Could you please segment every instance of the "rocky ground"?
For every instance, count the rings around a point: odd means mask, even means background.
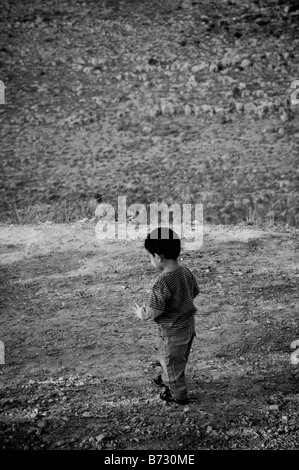
[[[0,320],[1,339],[5,346],[5,365],[1,365],[0,418],[0,435],[1,449],[148,449],[152,450],[241,449],[297,449],[299,433],[299,388],[298,367],[290,363],[290,343],[299,337],[298,312],[299,307],[298,230],[284,227],[256,228],[249,226],[205,226],[201,250],[181,252],[180,262],[187,265],[196,275],[202,292],[197,299],[197,334],[187,371],[191,401],[188,406],[168,405],[161,401],[150,379],[158,373],[154,322],[142,322],[135,318],[131,307],[134,301],[144,300],[148,283],[156,275],[142,246],[142,241],[97,240],[93,223],[79,223],[73,224],[41,224],[33,226],[1,226],[1,296],[3,311]]]

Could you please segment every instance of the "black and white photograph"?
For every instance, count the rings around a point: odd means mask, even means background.
[[[0,9],[0,451],[26,451],[23,457],[39,455],[45,464],[43,451],[96,451],[98,466],[201,466],[203,451],[299,451],[299,0],[1,0]]]

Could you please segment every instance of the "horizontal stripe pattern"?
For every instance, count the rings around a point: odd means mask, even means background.
[[[161,315],[154,319],[158,326],[162,336],[174,336],[189,331],[194,323],[194,317],[196,310],[193,300],[199,293],[199,289],[197,281],[191,271],[185,266],[180,266],[177,270],[159,275],[150,291],[147,304],[151,308],[161,311]]]

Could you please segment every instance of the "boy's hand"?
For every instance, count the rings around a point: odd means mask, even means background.
[[[143,317],[142,312],[145,306],[145,304],[142,304],[144,305],[140,307],[137,303],[138,302],[135,302],[135,306],[133,306],[133,311],[137,317],[137,318],[142,319],[143,319]]]

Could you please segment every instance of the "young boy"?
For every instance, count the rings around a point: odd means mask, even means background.
[[[193,300],[199,293],[199,288],[195,277],[187,267],[179,265],[178,259],[181,249],[181,243],[177,234],[169,228],[158,227],[147,236],[144,245],[149,254],[152,265],[161,272],[151,288],[146,305],[139,307],[137,303],[134,310],[137,317],[143,320],[152,319],[158,324],[159,336],[159,349],[160,361],[163,371],[161,375],[154,379],[155,384],[164,388],[160,394],[160,399],[170,402],[185,404],[189,402],[185,378],[185,371],[192,343],[195,336],[195,322],[194,317],[196,310]]]

